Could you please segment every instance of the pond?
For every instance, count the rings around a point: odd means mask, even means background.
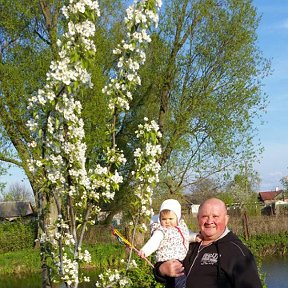
[[[288,287],[288,278],[287,280],[288,272],[288,257],[283,258],[267,258],[263,260],[262,269],[263,272],[266,273],[266,283],[268,288],[284,288]],[[41,274],[33,274],[24,278],[12,277],[1,277],[0,282],[0,287],[3,288],[41,288]],[[95,287],[96,277],[96,273],[93,271],[89,271],[88,273],[92,281],[79,286],[79,288],[89,288]],[[138,286],[134,288],[139,288]]]
[[[284,288],[288,287],[288,257],[285,257],[281,258],[271,258],[263,259],[262,270],[266,275],[266,283],[268,288]]]

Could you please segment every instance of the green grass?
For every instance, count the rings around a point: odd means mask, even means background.
[[[39,272],[41,267],[40,260],[40,253],[38,249],[34,249],[25,249],[17,251],[2,253],[0,253],[0,279],[1,275],[24,274]],[[83,252],[86,248],[90,252],[92,260],[92,262],[82,268],[98,268],[117,267],[119,263],[122,258],[126,258],[125,249],[121,244],[115,243],[117,244],[100,244],[88,246],[85,246],[82,248]]]
[[[39,250],[30,249],[26,249],[24,250],[9,252],[4,253],[0,254],[0,275],[29,273],[34,272],[40,271],[40,259]]]
[[[40,273],[40,254],[38,249],[27,248],[22,250],[0,253],[0,279],[2,275],[16,275],[34,273]],[[124,246],[117,242],[115,243],[99,243],[92,245],[86,245],[82,247],[82,252],[86,249],[90,252],[91,256],[92,262],[82,267],[84,269],[93,269],[102,270],[109,267],[118,268],[121,259],[127,259],[126,251]],[[278,235],[265,235],[253,237],[248,241],[246,243],[251,249],[254,254],[261,259],[261,257],[265,257],[269,255],[276,255],[278,251],[278,255],[287,255],[288,251],[288,233],[283,233]]]

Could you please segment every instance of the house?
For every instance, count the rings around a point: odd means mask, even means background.
[[[35,213],[32,205],[31,202],[25,201],[8,201],[6,202],[0,202],[0,219],[1,221],[5,220],[12,221],[19,218],[33,219],[35,217]]]
[[[123,218],[123,214],[124,213],[120,212],[116,214],[115,214],[112,219],[112,222],[113,226],[117,227],[121,225],[121,222]],[[97,216],[96,221],[97,219],[96,223],[98,224],[104,222],[107,217],[108,217],[109,213],[109,211],[100,211],[98,215]]]
[[[200,204],[191,204],[191,212],[193,217],[196,217],[200,206]]]
[[[263,209],[262,210],[262,214],[270,215],[274,215],[278,214],[276,213],[277,209],[279,212],[279,207],[284,205],[288,205],[288,200],[286,197],[285,199],[285,194],[284,190],[280,190],[277,188],[273,191],[259,192],[258,195],[258,200],[264,204],[265,205]]]
[[[273,191],[259,192],[258,197],[259,201],[265,204],[266,205],[276,202],[278,200],[285,200],[283,199],[284,195],[284,190],[281,190],[275,189],[275,191]]]

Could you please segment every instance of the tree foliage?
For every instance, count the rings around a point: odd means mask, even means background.
[[[63,30],[63,20],[60,16],[60,9],[66,1],[41,1],[19,1],[15,7],[14,1],[1,1],[1,35],[1,83],[1,95],[0,99],[1,117],[0,161],[16,164],[25,171],[34,191],[38,189],[27,165],[30,158],[33,153],[27,144],[31,141],[30,133],[26,125],[29,116],[27,112],[28,100],[43,85],[51,60],[57,58],[57,49],[56,40]],[[109,116],[105,112],[106,101],[101,96],[101,90],[109,75],[108,67],[112,66],[112,48],[119,37],[119,33],[114,37],[115,30],[113,12],[121,10],[120,1],[111,1],[111,5],[104,6],[103,17],[99,20],[96,41],[99,46],[93,69],[93,76],[94,90],[82,94],[77,97],[84,103],[84,110],[83,114],[87,138],[89,159],[93,160],[93,154],[99,145],[99,142],[107,141],[107,135],[103,135],[103,129]]]
[[[187,191],[196,179],[208,177],[220,171],[230,175],[229,169],[245,160],[254,161],[260,149],[252,140],[256,133],[254,123],[265,108],[265,97],[261,92],[261,81],[269,72],[269,62],[264,59],[256,44],[257,37],[256,30],[260,20],[251,1],[243,1],[227,0],[223,1],[209,0],[196,1],[178,0],[176,1],[164,1],[158,29],[154,31],[151,44],[148,48],[146,65],[141,69],[142,86],[136,91],[129,113],[124,113],[117,125],[117,141],[119,148],[132,157],[132,149],[135,138],[134,132],[139,122],[144,116],[157,119],[164,137],[162,141],[163,152],[161,162],[163,168],[162,189],[171,193],[178,191]],[[2,1],[0,22],[1,44],[0,91],[1,127],[0,160],[16,164],[24,169],[34,191],[38,189],[35,180],[27,168],[27,161],[32,153],[27,144],[30,140],[30,134],[25,124],[27,117],[27,100],[42,85],[51,60],[57,56],[56,37],[63,32],[62,19],[59,10],[64,1],[17,1]],[[94,63],[92,79],[94,86],[93,91],[85,91],[78,96],[82,103],[87,147],[87,167],[99,157],[99,147],[110,140],[103,131],[110,117],[103,108],[107,105],[107,99],[101,97],[101,89],[113,73],[116,64],[111,47],[115,47],[123,33],[121,0],[102,4],[103,17],[97,22],[96,41],[98,48]],[[125,206],[129,201],[130,182],[125,182],[109,208],[115,212]]]
[[[254,163],[262,150],[260,143],[254,142],[257,131],[255,124],[265,110],[266,98],[261,92],[261,81],[270,71],[269,61],[263,58],[256,44],[257,35],[256,31],[259,20],[251,1],[173,1],[165,1],[160,20],[159,29],[154,35],[152,43],[149,47],[147,63],[142,70],[142,85],[137,91],[130,114],[126,115],[123,122],[124,132],[118,135],[125,142],[132,137],[129,127],[133,127],[140,117],[155,115],[163,132],[162,175],[159,191],[163,190],[173,195],[191,191],[198,180],[220,175],[233,178],[234,172],[240,169],[243,162]],[[120,203],[124,199],[123,195],[118,194]]]
[[[79,81],[62,85],[58,78],[47,88],[46,78],[52,79],[50,63],[61,63],[60,48],[57,38],[61,39],[67,24],[59,9],[68,1],[55,0],[25,1],[16,2],[0,0],[0,110],[0,161],[17,165],[25,171],[35,195],[44,237],[51,236],[41,247],[42,266],[50,265],[46,258],[47,252],[60,263],[60,279],[77,284],[78,274],[75,278],[66,280],[63,265],[72,263],[77,271],[81,244],[91,208],[107,204],[109,197],[101,199],[93,192],[94,187],[102,196],[108,191],[98,183],[97,174],[90,178],[93,188],[85,190],[84,178],[76,177],[98,164],[107,164],[111,145],[123,152],[128,161],[121,171],[125,180],[121,186],[114,187],[118,192],[108,207],[112,215],[120,210],[125,210],[134,216],[144,185],[137,186],[136,181],[142,182],[148,159],[156,151],[149,151],[148,156],[137,152],[136,171],[134,159],[138,134],[134,133],[144,116],[158,121],[162,136],[162,154],[160,160],[163,169],[162,182],[159,186],[160,194],[182,192],[198,179],[205,183],[204,179],[220,172],[230,174],[231,168],[247,161],[254,161],[260,148],[252,143],[256,132],[254,124],[265,107],[265,97],[261,93],[261,80],[269,71],[269,63],[262,56],[256,45],[256,31],[259,19],[251,0],[211,0],[191,1],[187,0],[165,1],[158,28],[152,31],[152,41],[146,50],[147,60],[140,72],[141,85],[134,94],[129,110],[122,109],[117,97],[125,95],[119,88],[128,78],[125,71],[113,82],[109,82],[123,63],[121,56],[111,51],[127,36],[122,22],[123,12],[120,0],[102,1],[102,19],[92,18],[97,29],[94,39],[98,53],[86,55],[81,49],[71,49],[70,59],[76,65],[80,61],[81,69],[91,68],[93,90],[79,88]],[[79,119],[78,103],[82,102],[85,134],[86,155],[77,161],[74,150],[67,152],[61,133],[70,141],[69,127],[82,128],[80,121],[72,127],[62,111],[54,108],[59,104],[68,109],[65,99],[67,93],[74,108],[75,117]],[[42,87],[56,95],[60,103],[48,99],[46,107],[42,102],[41,93],[36,92]],[[78,209],[81,205],[87,210],[86,216],[80,213],[83,221],[79,240],[76,232]],[[75,248],[67,260],[63,249],[67,236]],[[59,173],[66,179],[62,182],[48,177],[50,172],[57,172],[55,162],[59,165]],[[118,170],[117,163],[111,162],[107,170],[111,175]],[[30,99],[36,99],[35,103],[34,110],[26,110]],[[37,173],[29,169],[30,160],[34,161]],[[57,162],[45,157],[52,155],[62,160]],[[53,250],[55,242],[59,244],[59,255]],[[123,48],[127,63],[131,55]],[[150,140],[156,145],[158,140],[154,134]],[[87,202],[79,200],[84,195],[88,195]],[[66,39],[63,47],[69,47],[70,40]],[[47,126],[48,119],[53,121],[52,126]],[[148,215],[149,211],[143,208],[141,212]],[[42,285],[49,288],[50,280]],[[75,137],[76,144],[83,140]],[[112,112],[105,108],[112,105]],[[31,127],[37,122],[37,130]],[[31,130],[25,125],[29,121]],[[107,131],[108,122],[111,129]],[[44,274],[50,271],[43,269]]]
[[[220,192],[222,187],[220,187],[219,183],[215,179],[205,178],[203,179],[198,179],[193,186],[193,188],[190,195],[190,192],[187,196],[189,200],[190,203],[198,204],[202,203],[205,199],[216,197],[217,197]]]
[[[233,197],[234,203],[240,203],[242,204],[251,202],[255,202],[256,198],[257,198],[257,194],[255,193],[259,185],[260,180],[257,172],[253,171],[252,167],[246,164],[241,166],[239,170],[235,175],[232,181],[229,182],[226,186],[226,193],[230,194]]]
[[[133,150],[133,159],[129,159],[132,170],[127,173],[121,171],[127,161],[124,152],[117,147],[116,134],[123,114],[128,111],[133,92],[140,83],[139,69],[145,62],[146,55],[144,49],[151,40],[148,29],[158,21],[159,1],[151,0],[136,2],[128,8],[125,20],[126,35],[113,51],[117,64],[101,93],[107,97],[107,122],[103,129],[108,140],[99,141],[92,163],[87,161],[84,125],[82,114],[81,96],[93,86],[91,75],[89,71],[97,49],[94,41],[97,22],[95,18],[101,16],[98,1],[72,1],[62,7],[63,19],[63,35],[56,35],[55,58],[51,63],[44,84],[28,99],[27,125],[30,138],[27,144],[30,154],[27,164],[37,190],[35,192],[38,217],[39,237],[43,287],[51,287],[51,281],[63,281],[66,287],[78,288],[79,282],[90,280],[80,273],[80,264],[91,262],[91,256],[88,250],[82,251],[83,238],[88,224],[93,224],[93,220],[101,210],[101,204],[110,202],[113,198],[124,178],[129,178],[135,190],[130,206],[133,211],[134,229],[145,229],[145,221],[150,221],[151,213],[150,205],[153,187],[158,180],[160,166],[157,160],[161,151],[158,139],[162,136],[156,122],[145,117],[144,124],[140,124],[135,132],[138,144]],[[113,280],[109,276],[109,282],[114,285]],[[106,118],[104,113],[101,118]]]

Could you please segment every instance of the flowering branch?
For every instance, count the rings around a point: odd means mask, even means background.
[[[151,207],[151,201],[153,193],[153,186],[159,181],[158,174],[160,171],[160,165],[157,160],[161,154],[162,150],[159,144],[159,140],[162,136],[158,125],[155,121],[151,121],[151,123],[148,123],[148,118],[144,118],[145,123],[143,126],[142,124],[138,125],[138,130],[135,132],[137,137],[142,145],[135,150],[134,154],[135,160],[135,171],[132,172],[135,178],[135,187],[134,187],[136,199],[135,198],[136,205],[134,204],[137,210],[134,217],[133,226],[135,227],[140,223],[140,230],[146,230],[147,228],[145,224],[150,219],[153,214],[152,210],[146,208]],[[141,223],[135,219],[141,219]]]
[[[84,123],[81,117],[82,105],[77,99],[78,93],[85,87],[92,88],[91,77],[87,69],[96,51],[93,39],[95,32],[94,18],[100,15],[98,2],[90,0],[70,0],[68,6],[64,6],[62,10],[67,22],[67,30],[64,34],[62,40],[57,41],[59,49],[58,60],[51,62],[50,69],[47,75],[47,82],[43,89],[39,89],[37,95],[31,97],[28,108],[33,115],[27,124],[31,132],[33,140],[29,145],[36,151],[41,150],[38,158],[31,158],[30,165],[30,170],[42,185],[42,189],[38,193],[38,206],[39,216],[42,220],[40,227],[40,243],[42,250],[51,260],[51,268],[55,273],[55,281],[64,281],[66,287],[77,288],[80,281],[79,266],[82,262],[91,262],[91,256],[87,250],[82,252],[81,247],[86,225],[91,221],[91,216],[100,212],[99,201],[111,202],[123,178],[116,169],[127,162],[123,153],[118,149],[115,141],[116,125],[117,119],[122,112],[129,110],[129,103],[132,99],[132,93],[141,82],[138,74],[138,70],[145,60],[144,48],[151,40],[147,32],[148,28],[158,20],[157,12],[162,2],[158,0],[143,0],[135,3],[127,9],[127,15],[125,19],[127,30],[127,38],[114,50],[114,54],[118,56],[118,69],[115,73],[116,77],[103,89],[103,93],[110,98],[109,107],[113,120],[109,128],[111,135],[111,147],[104,150],[106,165],[101,165],[97,162],[92,170],[87,171],[85,166],[86,162],[86,146],[84,142]],[[154,121],[139,127],[138,137],[146,143],[142,153],[138,149],[135,155],[136,159],[135,179],[140,182],[137,191],[141,190],[142,198],[137,194],[137,201],[141,201],[141,214],[149,215],[144,208],[152,194],[150,185],[157,181],[159,168],[156,159],[161,151],[157,141],[159,133]],[[56,218],[52,212],[52,202],[56,204]],[[88,277],[83,277],[83,281],[89,281]],[[76,232],[80,226],[80,233]]]
[[[62,10],[67,22],[67,31],[63,36],[62,41],[58,40],[57,44],[59,48],[59,60],[51,62],[50,70],[47,74],[47,82],[44,88],[38,90],[38,94],[32,97],[28,107],[33,113],[33,118],[27,123],[34,139],[29,145],[36,150],[39,146],[42,151],[38,159],[31,159],[30,169],[42,184],[43,188],[39,195],[40,202],[38,202],[39,217],[44,219],[40,232],[40,244],[47,248],[42,249],[49,254],[53,265],[52,269],[58,274],[58,278],[65,282],[67,287],[77,287],[79,280],[79,263],[90,261],[89,251],[82,253],[81,248],[82,236],[78,240],[76,230],[78,223],[88,222],[90,212],[86,204],[84,215],[78,212],[78,206],[82,205],[81,198],[91,189],[85,166],[86,160],[85,156],[86,146],[84,142],[84,125],[81,115],[82,104],[76,100],[76,96],[84,86],[92,87],[91,77],[86,68],[96,52],[96,48],[92,40],[95,33],[95,26],[94,22],[95,16],[100,16],[98,1],[75,1],[71,0],[68,6],[64,6]],[[44,201],[51,194],[56,204],[56,219],[48,220],[51,213],[47,215],[47,210],[51,204]]]

